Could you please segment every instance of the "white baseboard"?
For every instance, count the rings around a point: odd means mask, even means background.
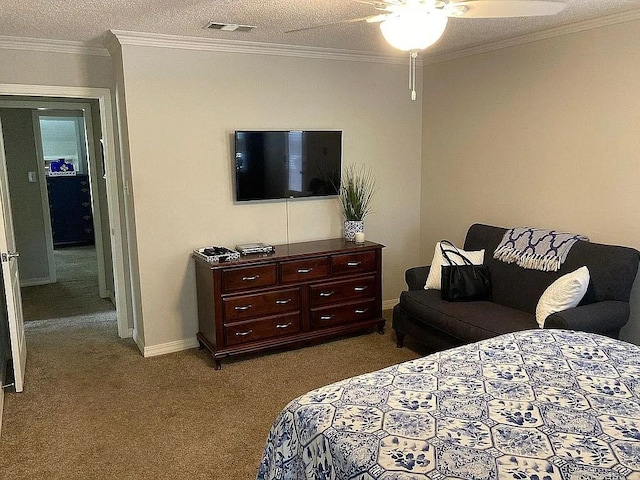
[[[400,302],[399,301],[396,297],[396,299],[385,300],[382,302],[382,306],[383,310],[387,310],[391,309]]]
[[[167,354],[198,347],[200,342],[194,337],[193,338],[170,342],[151,346],[143,348],[143,356],[148,357]]]
[[[42,285],[50,284],[55,282],[52,281],[50,277],[40,277],[42,278],[37,278],[22,280],[20,282],[20,287],[28,287]]]
[[[107,290],[105,291],[100,293],[100,298],[105,299],[109,299],[112,301],[113,301],[114,297],[113,293],[109,290]]]
[[[131,335],[139,350],[143,355],[144,357],[144,347],[145,349],[144,343],[138,334],[138,330],[132,329]]]
[[[125,335],[122,337],[120,337],[124,339],[127,338],[133,338],[137,345],[138,342],[135,340],[134,335],[134,329],[132,328],[128,328],[126,331]],[[140,349],[139,345],[138,346]]]

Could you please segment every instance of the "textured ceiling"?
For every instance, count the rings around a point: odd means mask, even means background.
[[[386,55],[396,53],[382,38],[377,24],[355,23],[330,26],[296,33],[283,33],[288,30],[366,16],[377,13],[372,7],[352,0],[269,0],[265,1],[233,0],[1,0],[0,5],[0,35],[78,41],[93,45],[102,44],[108,30],[119,30],[258,42],[365,51]],[[442,39],[429,49],[429,53],[443,53],[572,23],[640,8],[640,0],[566,0],[567,8],[556,16],[500,19],[451,19]],[[250,32],[234,32],[216,31],[204,28],[209,21],[255,25],[256,29]]]

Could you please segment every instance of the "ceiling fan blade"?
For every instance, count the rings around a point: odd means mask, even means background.
[[[376,8],[383,8],[387,4],[384,2],[372,0],[353,0],[354,2],[363,4],[373,6]]]
[[[369,17],[363,17],[359,18],[351,19],[335,22],[322,24],[296,29],[286,31],[283,33],[292,33],[310,30],[331,26],[346,24],[356,23],[366,21]]]
[[[562,2],[539,0],[470,0],[461,2],[452,3],[445,7],[445,13],[450,16],[465,18],[488,18],[511,17],[542,16],[554,15],[562,11],[567,5]]]
[[[403,6],[402,0],[387,0],[383,1],[367,0],[353,0],[355,2],[371,6],[377,10],[388,12],[393,11]]]
[[[378,23],[383,21],[389,17],[389,14],[378,14],[380,15],[375,15],[368,17],[364,20],[368,23]]]
[[[378,0],[380,1],[372,0],[353,0],[355,2],[373,6],[379,9],[384,9],[389,6],[395,6],[402,5],[407,2],[405,2],[402,0]]]

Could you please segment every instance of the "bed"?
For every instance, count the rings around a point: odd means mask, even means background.
[[[599,335],[565,330],[532,330],[508,334],[445,351],[338,382],[312,391],[290,402],[278,416],[269,433],[257,476],[257,480],[302,479],[412,480],[456,478],[480,480],[485,479],[544,480],[567,479],[640,479],[640,347]]]

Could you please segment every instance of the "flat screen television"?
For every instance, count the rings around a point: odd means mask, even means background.
[[[237,202],[248,201],[309,197],[336,196],[340,181],[342,154],[342,131],[292,130],[288,131],[235,131],[235,198]]]

